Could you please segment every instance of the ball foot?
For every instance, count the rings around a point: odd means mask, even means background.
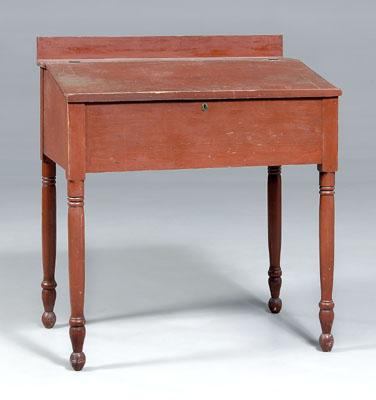
[[[41,319],[43,324],[45,328],[50,329],[55,325],[56,321],[56,316],[54,312],[53,311],[51,312],[44,312]]]
[[[72,368],[76,371],[81,371],[84,366],[86,361],[86,357],[83,351],[79,353],[72,353],[70,357],[70,360]]]
[[[330,352],[332,349],[334,343],[334,339],[332,334],[321,334],[319,341],[321,348],[323,352]]]
[[[275,314],[279,313],[282,307],[282,302],[280,298],[270,298],[269,303],[268,301],[268,306],[271,312],[271,313]]]

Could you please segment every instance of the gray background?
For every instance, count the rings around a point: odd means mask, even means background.
[[[135,398],[152,393],[154,398],[191,397],[198,393],[219,397],[237,393],[239,398],[263,389],[272,377],[282,397],[291,385],[305,388],[319,382],[329,390],[371,392],[376,347],[375,282],[375,191],[374,160],[376,123],[374,119],[376,14],[376,3],[372,1],[216,1],[212,0],[168,1],[16,1],[2,0],[0,4],[0,122],[0,167],[2,183],[0,203],[0,372],[10,383],[20,378],[27,383],[49,382],[57,386],[63,377],[67,385],[60,387],[61,392],[77,382],[67,363],[70,347],[66,323],[69,316],[67,284],[65,180],[62,171],[58,171],[58,248],[57,265],[58,297],[56,308],[58,323],[54,331],[44,331],[40,325],[40,172],[39,149],[39,74],[35,62],[35,36],[40,35],[128,35],[217,34],[284,34],[285,56],[299,58],[344,91],[340,106],[340,167],[336,188],[337,226],[335,300],[335,347],[331,355],[317,351],[319,286],[318,271],[318,180],[315,166],[287,167],[283,170],[284,198],[282,314],[274,316],[266,312],[265,303],[268,299],[267,266],[265,168],[255,168],[89,175],[86,182],[87,257],[87,303],[88,334],[85,347],[88,358],[86,372],[80,378],[90,390],[109,381],[115,384],[127,380],[122,392]],[[320,392],[322,387],[312,386],[309,393]]]

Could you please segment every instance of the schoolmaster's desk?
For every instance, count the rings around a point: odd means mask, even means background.
[[[74,370],[81,370],[86,362],[83,347],[85,332],[84,302],[85,267],[84,220],[84,182],[86,173],[122,171],[257,166],[268,166],[269,283],[271,294],[269,305],[271,312],[279,313],[282,304],[279,297],[281,285],[280,253],[281,245],[281,164],[317,164],[320,178],[320,266],[321,284],[320,319],[322,330],[319,343],[324,351],[330,351],[333,345],[331,330],[334,317],[332,295],[334,256],[334,191],[337,166],[337,115],[339,90],[317,75],[300,61],[282,57],[282,36],[194,36],[188,37],[40,37],[37,41],[37,55],[41,76],[42,231],[43,267],[42,297],[44,306],[42,320],[45,327],[53,328],[56,318],[53,311],[55,300],[56,209],[55,168],[56,163],[65,169],[67,182],[69,275],[71,307],[70,334],[73,350],[70,360]]]

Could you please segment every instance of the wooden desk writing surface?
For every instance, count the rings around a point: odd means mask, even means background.
[[[82,60],[78,62],[60,62],[46,63],[45,66],[62,91],[67,102],[107,102],[189,100],[218,100],[241,99],[312,97],[317,98],[338,96],[341,92],[299,61],[281,57],[237,57],[217,58],[149,59],[121,59],[101,62]]]
[[[85,173],[96,172],[192,168],[233,167],[260,165],[268,166],[268,209],[270,266],[269,271],[269,284],[272,296],[268,304],[272,312],[280,312],[281,306],[279,295],[281,284],[280,252],[281,240],[281,165],[296,164],[317,164],[320,172],[320,252],[322,295],[320,306],[321,335],[320,344],[326,352],[334,345],[331,330],[334,314],[332,296],[334,237],[334,174],[337,168],[337,98],[342,92],[299,61],[282,57],[282,38],[278,36],[216,36],[208,37],[38,38],[38,61],[41,67],[41,153],[43,164],[42,219],[44,278],[42,283],[45,312],[42,318],[45,327],[52,327],[56,321],[53,309],[55,298],[55,162],[65,169],[68,183],[69,257],[72,312],[70,321],[73,350],[71,362],[74,369],[81,369],[86,361],[82,348],[85,334],[84,307],[84,233],[83,210]]]

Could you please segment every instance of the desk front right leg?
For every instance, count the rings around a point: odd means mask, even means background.
[[[70,335],[73,351],[70,358],[71,364],[74,370],[79,371],[84,367],[86,359],[83,347],[86,332],[85,328],[84,307],[85,277],[85,242],[84,231],[85,227],[84,220],[84,181],[72,181],[68,180],[68,242],[69,264],[69,277],[71,310],[71,316],[69,321],[70,327]]]

